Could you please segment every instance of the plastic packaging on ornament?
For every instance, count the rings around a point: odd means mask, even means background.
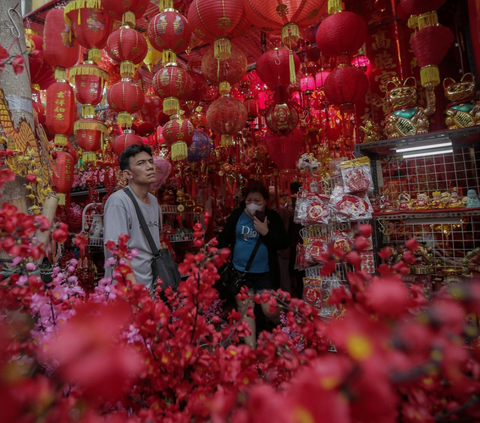
[[[331,234],[330,241],[331,239],[331,245],[333,249],[343,254],[349,253],[354,242],[354,238],[353,233],[343,230],[334,230]]]
[[[306,265],[306,267],[309,267],[319,263],[321,261],[320,256],[328,251],[328,244],[326,240],[322,237],[309,237],[304,244],[304,262]]]
[[[323,299],[322,290],[322,278],[303,278],[304,286],[303,298],[306,303],[315,308],[320,309],[322,308]]]
[[[328,224],[330,217],[330,211],[328,205],[329,199],[328,195],[309,192],[305,192],[298,193],[294,218],[295,223],[298,223],[303,225]]]
[[[373,209],[367,194],[357,194],[359,195],[347,194],[344,191],[344,186],[336,185],[330,198],[330,207],[333,212],[335,220],[339,222],[347,222],[371,219],[372,217]]]
[[[341,162],[340,166],[343,179],[344,191],[347,194],[371,191],[373,190],[373,181],[371,173],[370,160],[366,157],[362,157],[357,159]]]

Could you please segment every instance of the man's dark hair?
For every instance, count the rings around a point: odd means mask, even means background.
[[[130,158],[133,157],[142,152],[145,152],[152,156],[152,152],[150,146],[143,144],[135,144],[129,146],[124,150],[120,156],[119,161],[120,168],[122,171],[130,168]]]
[[[268,200],[269,196],[269,192],[268,190],[261,182],[257,181],[251,181],[246,187],[244,191],[244,198],[245,198],[251,193],[257,193],[261,194],[264,199]]]

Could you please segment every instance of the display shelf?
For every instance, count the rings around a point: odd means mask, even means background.
[[[170,233],[169,238],[170,243],[189,242],[193,241],[194,239],[193,234],[171,234]]]
[[[441,223],[442,219],[457,218],[476,216],[480,216],[480,208],[464,208],[460,209],[454,209],[424,210],[426,211],[413,210],[401,212],[396,212],[374,213],[373,218],[381,220],[388,220],[392,221],[399,220],[425,220],[430,219],[435,220]]]
[[[394,156],[399,155],[396,151],[396,149],[406,148],[420,145],[425,146],[451,141],[454,147],[460,147],[469,146],[480,142],[480,126],[473,127],[454,130],[450,130],[433,132],[426,134],[380,141],[363,143],[355,145],[355,153],[357,157],[363,156],[367,156],[371,158],[378,158],[384,156]]]
[[[84,196],[88,195],[88,190],[83,190],[81,191],[75,191],[71,192],[71,197]],[[104,194],[107,192],[105,188],[96,188],[95,191],[100,194]]]
[[[177,205],[168,205],[164,204],[160,206],[163,214],[180,214],[182,213],[178,211]]]

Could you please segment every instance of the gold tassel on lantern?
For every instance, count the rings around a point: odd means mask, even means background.
[[[328,7],[327,5],[328,14],[332,15],[333,14],[342,12],[343,8],[343,5],[342,0],[328,0]]]
[[[64,193],[57,193],[55,194],[58,199],[58,205],[63,206],[65,206],[66,202],[66,197]]]
[[[103,140],[103,136],[108,134],[108,129],[106,125],[105,125],[100,121],[86,121],[88,122],[80,121],[76,121],[74,124],[74,130],[75,134],[77,130],[94,130],[101,131],[101,136]]]
[[[56,66],[55,73],[55,78],[57,81],[66,81],[67,79],[67,72],[65,68],[57,67]]]
[[[82,117],[84,118],[88,116],[95,116],[95,110],[93,105],[89,104],[82,104]]]
[[[82,158],[83,162],[86,163],[92,163],[96,161],[96,156],[95,152],[84,152]]]
[[[231,43],[229,39],[225,37],[221,37],[214,40],[214,57],[218,60],[226,60],[230,58],[231,56]]]
[[[426,13],[422,14],[417,17],[418,29],[420,30],[426,27],[427,26],[431,26],[438,25],[438,16],[436,11]]]
[[[94,48],[90,48],[88,51],[88,60],[93,62],[96,63],[100,61],[102,56],[101,51],[100,49]]]
[[[222,81],[224,82],[220,82],[219,87],[219,93],[222,95],[228,95],[230,92],[230,83],[226,81]]]
[[[67,136],[62,134],[55,134],[54,141],[55,147],[63,147],[67,145]]]
[[[222,134],[221,137],[221,145],[224,146],[232,146],[233,144],[233,136],[230,134]]]
[[[177,57],[175,52],[169,49],[162,51],[162,63],[165,68],[168,64],[175,63],[177,62]]]
[[[129,61],[122,61],[120,65],[120,74],[122,78],[127,78],[131,79],[135,76],[136,68],[133,62]]]
[[[173,9],[173,0],[160,0],[159,3],[159,11],[162,12],[166,9]]]
[[[97,66],[86,66],[80,65],[74,67],[69,70],[69,78],[71,83],[75,85],[75,76],[80,75],[93,75],[98,77],[102,79],[102,85],[103,81],[108,82],[109,80],[109,76],[108,72]]]
[[[294,58],[292,49],[289,52],[289,68],[290,78],[290,82],[292,85],[296,84],[296,74]]]
[[[418,15],[410,15],[410,16],[407,22],[407,26],[411,29],[416,30],[418,27]]]
[[[122,26],[128,26],[134,28],[135,28],[136,24],[136,18],[134,13],[130,11],[126,11],[122,16]]]
[[[432,86],[436,86],[440,84],[440,76],[438,67],[435,65],[429,65],[420,69],[421,86],[425,87]]]
[[[299,39],[300,38],[300,34],[298,25],[292,22],[290,22],[282,27],[281,31],[282,41],[284,44],[291,48]]]
[[[133,122],[133,118],[131,114],[127,112],[123,111],[124,112],[119,112],[117,116],[117,122],[121,127],[126,126],[130,128],[131,127]]]
[[[168,97],[164,99],[163,104],[163,111],[165,114],[170,116],[178,113],[180,106],[179,99],[174,97]]]
[[[173,161],[177,161],[184,160],[188,157],[188,151],[187,144],[182,141],[178,141],[180,142],[176,142],[171,145],[171,157]]]

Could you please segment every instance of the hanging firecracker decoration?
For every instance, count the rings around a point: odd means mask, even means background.
[[[65,205],[65,195],[70,193],[74,179],[74,160],[70,154],[66,151],[59,150],[53,152],[52,157],[54,161],[55,170],[54,170],[52,179],[55,188],[56,194],[59,199],[59,205]]]
[[[121,21],[123,25],[127,24],[132,27],[135,27],[136,21],[144,15],[149,5],[150,1],[148,0],[101,0],[101,4],[103,8],[113,19]]]
[[[74,129],[79,147],[83,150],[83,154],[82,159],[84,163],[94,162],[96,158],[96,152],[103,149],[103,144],[104,138],[108,133],[107,127],[99,120],[95,118],[84,118],[75,122]]]
[[[180,99],[187,99],[191,91],[192,81],[189,74],[181,68],[175,65],[171,65],[160,69],[155,75],[152,82],[153,89],[158,96],[163,99],[163,112],[168,115],[176,114],[180,109]]]
[[[121,79],[123,80],[113,85],[108,91],[107,100],[111,108],[117,112],[117,123],[123,127],[125,126],[130,128],[133,122],[132,113],[136,113],[140,111],[144,104],[144,93],[140,86],[136,85],[130,79]]]
[[[206,117],[209,125],[212,129],[221,134],[221,142],[223,146],[233,145],[233,136],[237,134],[240,130],[244,128],[247,122],[248,115],[245,107],[242,102],[230,97],[228,83],[226,88],[224,88],[222,97],[214,101],[208,108]]]
[[[326,79],[324,87],[325,94],[328,100],[333,104],[340,106],[344,106],[354,104],[364,100],[369,84],[368,79],[364,72],[357,68],[352,66],[346,66],[344,67],[340,67],[332,71]]]
[[[209,156],[210,152],[212,148],[212,143],[207,133],[199,129],[195,129],[194,132],[192,144],[188,148],[188,155],[187,160],[190,162],[194,162],[202,160]]]
[[[222,82],[227,82],[232,85],[239,83],[247,72],[247,58],[244,52],[232,43],[231,48],[232,56],[225,60],[219,61],[215,58],[213,45],[207,48],[202,57],[202,70],[203,74],[208,81],[213,84],[218,85]]]
[[[279,86],[287,87],[292,82],[291,78],[292,74],[290,67],[290,57],[293,61],[293,75],[296,75],[300,69],[300,59],[295,53],[291,53],[286,49],[275,48],[274,50],[267,51],[258,58],[256,64],[256,71],[259,78],[271,89],[273,89]]]
[[[123,151],[128,147],[132,145],[142,145],[143,141],[141,137],[137,135],[131,130],[125,130],[124,133],[117,137],[114,141],[112,145],[112,150],[116,155],[119,158]]]
[[[275,164],[279,170],[295,169],[297,160],[302,148],[303,135],[299,129],[296,129],[288,135],[279,135],[269,131],[265,135],[263,141],[269,154],[270,158]]]
[[[191,28],[186,18],[180,13],[174,9],[172,0],[166,0],[159,6],[164,8],[150,20],[148,27],[148,39],[153,47],[162,53],[162,63],[164,67],[168,64],[177,62],[176,54],[185,51],[189,45],[191,34]]]
[[[102,7],[101,0],[73,0],[64,8],[64,16],[68,27],[72,28],[74,37],[80,45],[88,50],[88,60],[94,62],[100,61],[101,57],[101,51],[105,46],[109,35],[112,29],[113,20]]]
[[[194,130],[193,124],[189,120],[184,118],[181,114],[177,115],[171,116],[170,120],[163,126],[162,136],[166,143],[170,145],[171,149],[171,157],[173,161],[185,160],[188,156],[188,148],[191,144],[193,140]]]
[[[46,94],[47,101],[46,118],[46,125],[49,131],[55,134],[54,142],[56,147],[63,147],[67,145],[68,137],[73,133],[74,127],[76,105],[74,92],[71,86],[68,82],[59,80],[48,87]]]
[[[214,53],[214,57],[219,61],[227,60],[231,57],[232,53],[230,40],[242,36],[248,31],[250,24],[246,17],[244,6],[240,0],[194,0],[191,4],[188,11],[187,18],[197,39],[203,40],[206,43],[213,43]]]

